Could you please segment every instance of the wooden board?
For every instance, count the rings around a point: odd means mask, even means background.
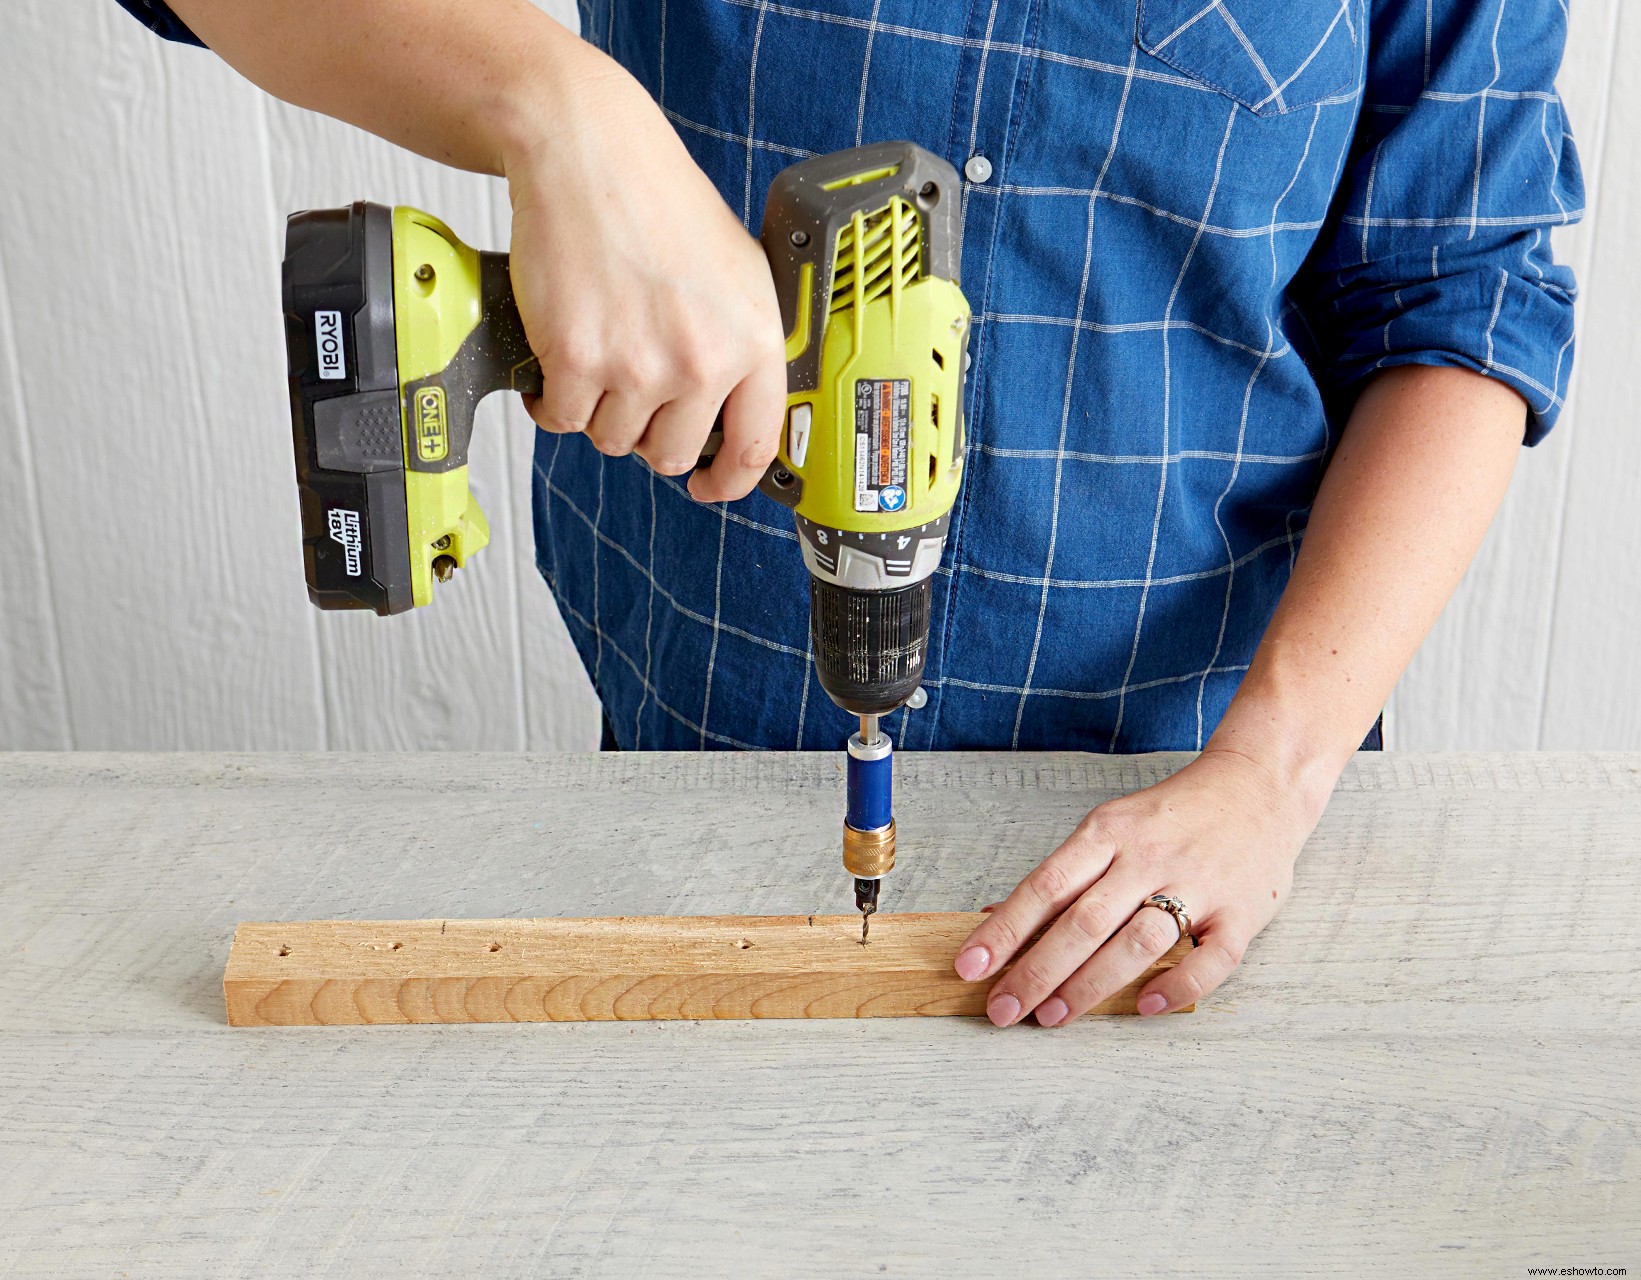
[[[574,919],[244,923],[235,932],[223,983],[229,1023],[235,1026],[284,1026],[685,1019],[840,1018],[983,1015],[989,983],[965,983],[951,968],[960,944],[984,918],[980,913],[883,914],[875,919],[868,944],[861,943],[859,916],[641,917]],[[1140,977],[1091,1011],[1100,1014],[1133,1013],[1143,983],[1174,965],[1189,949],[1183,942]]]

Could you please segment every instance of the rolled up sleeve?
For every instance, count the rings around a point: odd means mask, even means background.
[[[1505,381],[1531,408],[1525,443],[1534,444],[1552,427],[1563,404],[1572,366],[1575,285],[1571,271],[1552,259],[1550,229],[1581,218],[1583,186],[1577,155],[1554,83],[1566,41],[1566,12],[1557,0],[1375,0],[1361,118],[1327,224],[1294,290],[1320,346],[1320,377],[1331,392],[1348,392],[1378,369],[1409,364],[1460,366]]]
[[[171,10],[162,0],[115,0],[125,9],[156,34],[173,41],[204,47],[203,43]]]

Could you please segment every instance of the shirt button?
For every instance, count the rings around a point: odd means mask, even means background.
[[[964,174],[973,183],[982,184],[988,181],[993,172],[992,163],[983,155],[977,154],[970,157],[964,166]]]

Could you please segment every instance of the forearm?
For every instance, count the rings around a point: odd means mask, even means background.
[[[502,175],[510,154],[527,149],[586,82],[617,72],[614,64],[525,0],[348,0],[262,0],[255,4],[205,0],[172,0],[172,8],[209,47],[248,79],[285,101],[338,118],[435,160],[461,168]]]
[[[1307,797],[1318,815],[1335,780],[1375,720],[1404,668],[1428,632],[1473,557],[1503,497],[1521,446],[1526,406],[1512,390],[1495,380],[1453,368],[1407,367],[1384,371],[1363,390],[1320,487],[1290,582],[1231,705],[1207,748],[1233,751],[1255,758]]]

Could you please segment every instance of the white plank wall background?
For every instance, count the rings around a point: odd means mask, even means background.
[[[366,198],[427,207],[480,247],[506,247],[508,206],[501,183],[444,169],[346,127],[268,99],[207,54],[163,47],[107,0],[7,0],[0,21],[0,459],[0,504],[8,531],[0,561],[0,749],[568,749],[597,744],[597,705],[531,557],[528,486],[530,424],[515,403],[488,402],[477,434],[471,481],[493,524],[494,545],[427,609],[393,620],[312,610],[303,591],[286,418],[278,272],[285,212]],[[1560,83],[1583,155],[1592,211],[1555,243],[1582,281],[1580,352],[1569,409],[1547,443],[1523,456],[1509,499],[1478,561],[1396,693],[1388,721],[1392,746],[1407,749],[1641,748],[1641,506],[1631,488],[1641,481],[1641,274],[1641,80],[1618,69],[1641,65],[1641,2],[1573,0],[1572,37]],[[570,0],[542,0],[542,7],[573,24]]]

